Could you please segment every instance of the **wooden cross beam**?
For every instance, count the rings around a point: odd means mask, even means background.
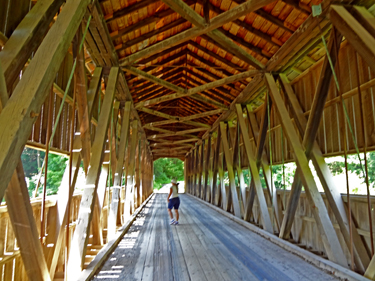
[[[251,77],[256,75],[260,72],[256,70],[251,70],[218,80],[214,81],[210,83],[186,90],[166,81],[156,77],[143,71],[131,66],[124,66],[123,68],[127,71],[134,74],[142,77],[146,79],[176,92],[176,93],[166,96],[161,97],[143,102],[136,103],[136,109],[158,103],[179,98],[193,95],[198,93],[204,91],[228,84]]]
[[[127,179],[126,184],[125,198],[124,211],[124,220],[127,220],[129,218],[134,207],[133,200],[134,196],[135,174],[135,164],[136,148],[138,143],[139,137],[137,132],[138,124],[138,120],[133,120],[132,123],[132,130],[130,147],[129,160],[128,166],[126,170],[126,175]]]
[[[312,211],[320,232],[324,246],[326,250],[329,259],[345,267],[348,267],[346,259],[335,231],[328,215],[328,213],[323,200],[314,181],[314,177],[309,167],[308,160],[305,154],[304,148],[289,117],[288,112],[282,99],[277,86],[272,76],[268,72],[265,76],[266,83],[268,88],[274,105],[276,106],[279,119],[280,120],[284,131],[294,152],[295,158],[301,179],[306,191],[307,197],[312,206],[316,206]]]
[[[100,175],[100,170],[103,158],[102,157],[105,142],[107,138],[108,128],[110,118],[113,106],[114,97],[116,92],[116,85],[118,80],[119,68],[117,67],[112,67],[110,71],[106,92],[100,114],[95,138],[92,147],[93,154],[90,160],[90,168],[89,168],[83,193],[78,216],[78,222],[73,237],[69,257],[68,265],[69,274],[76,276],[82,271],[85,259],[90,230],[90,224],[92,219],[98,184],[98,180]]]
[[[143,126],[146,128],[163,125],[177,123],[182,122],[184,123],[202,127],[210,127],[209,125],[197,122],[188,121],[191,120],[201,118],[207,116],[219,114],[226,111],[223,109],[216,109],[218,110],[214,110],[201,113],[189,116],[184,117],[168,116],[170,117],[168,118],[173,120],[160,121],[149,123]],[[163,117],[166,118],[168,117]]]
[[[303,145],[305,148],[307,157],[309,157],[312,148],[315,142],[320,122],[323,112],[326,99],[330,88],[330,84],[332,77],[332,71],[327,55],[324,60],[318,84],[316,89],[311,111],[314,112],[310,117],[306,125],[306,129],[303,138]],[[293,182],[291,193],[287,204],[286,211],[280,231],[280,237],[285,238],[289,235],[294,218],[297,206],[301,191],[302,183],[298,173],[296,173],[295,179]],[[329,53],[334,67],[339,56],[338,54],[342,37],[334,28],[331,32],[331,38],[328,45]]]
[[[182,135],[182,136],[187,134],[199,132],[204,131],[207,129],[205,128],[194,128],[196,129],[192,129],[186,130],[173,132],[169,133],[153,135],[150,135],[150,136],[146,138],[150,140],[157,138],[160,138],[174,136],[178,136]]]
[[[112,198],[110,207],[110,211],[108,221],[108,227],[107,231],[108,239],[111,240],[114,236],[116,232],[118,210],[120,194],[122,174],[123,170],[123,165],[128,138],[129,132],[130,118],[131,102],[129,101],[125,103],[124,113],[122,121],[120,141],[118,153],[118,159],[116,167],[114,181],[112,189]]]
[[[338,30],[349,42],[353,47],[366,61],[374,72],[375,70],[375,26],[369,22],[374,21],[374,17],[370,14],[369,17],[361,17],[363,25],[355,19],[346,9],[344,6],[335,5],[331,5],[330,15],[330,19],[332,23]]]
[[[165,140],[165,142],[161,144],[157,143],[152,144],[150,145],[151,147],[163,145],[172,145],[186,143],[192,142],[196,142],[198,140],[195,138],[191,139],[181,140],[175,141],[171,141]]]
[[[265,148],[266,137],[268,129],[268,120],[267,105],[268,101],[265,101],[263,111],[263,116],[259,127],[254,113],[252,112],[248,103],[247,108],[248,118],[250,126],[249,134],[250,138],[253,136],[256,147],[256,158],[257,168],[260,162],[262,166],[262,170],[267,187],[268,196],[274,207],[277,226],[280,227],[282,219],[281,212],[279,209],[279,204],[278,204],[276,188],[272,189],[272,185],[271,172],[268,159]],[[249,200],[248,211],[252,212],[251,211],[255,197],[255,191],[253,182],[251,182],[250,189],[250,196]],[[270,100],[270,107],[272,106]]]
[[[0,53],[0,62],[2,63],[7,87],[10,89],[31,55],[43,40],[53,18],[59,9],[63,2],[62,0],[43,0],[37,2],[33,7],[26,15],[13,33],[13,34],[7,41]]]
[[[90,152],[91,146],[90,121],[89,116],[89,110],[87,100],[87,86],[85,69],[84,52],[83,47],[79,53],[79,50],[82,39],[82,30],[83,29],[79,28],[75,37],[73,47],[73,56],[76,61],[76,67],[74,72],[75,84],[74,90],[76,91],[76,95],[78,114],[79,127],[80,131],[80,136],[82,143],[82,152],[81,150],[83,161],[85,174],[87,174],[88,168],[90,162],[91,150]]]
[[[149,40],[151,37],[156,36],[164,32],[183,24],[187,22],[184,18],[179,18],[167,24],[160,28],[157,28],[153,30],[143,34],[142,35],[131,40],[129,40],[124,43],[120,43],[120,44],[115,46],[116,51],[121,51],[131,47],[137,44],[146,40]]]
[[[273,0],[250,0],[227,11],[211,19],[210,23],[207,27],[203,28],[196,26],[171,37],[133,54],[120,61],[121,65],[128,65],[142,58],[153,55],[168,48],[187,41],[200,35],[205,34],[211,31],[220,27],[226,23],[234,20],[263,7],[273,2]]]
[[[341,195],[337,188],[331,172],[325,161],[322,153],[316,140],[311,151],[311,158],[318,176],[322,184],[326,197],[338,223],[342,234],[347,245],[350,249],[351,243],[349,228],[349,223],[344,203],[341,198]],[[307,121],[300,104],[285,74],[280,74],[280,78],[283,89],[288,98],[296,123],[301,135],[305,133],[307,125]],[[352,231],[354,247],[353,248],[355,256],[355,261],[358,268],[363,272],[364,272],[370,261],[367,251],[360,237],[356,228],[354,227]]]
[[[233,168],[233,156],[230,151],[229,148],[229,144],[227,136],[227,130],[226,125],[224,122],[220,122],[220,126],[222,142],[226,161],[228,174],[231,193],[232,202],[235,216],[239,217],[240,218],[242,217],[240,205],[238,197],[238,195],[235,183],[235,178]]]
[[[22,78],[17,85],[12,95],[0,116],[1,135],[0,142],[0,146],[3,152],[0,156],[0,173],[2,180],[0,184],[0,198],[2,198],[19,160],[24,146],[30,135],[32,126],[38,115],[42,105],[50,91],[55,76],[67,52],[74,35],[86,10],[89,0],[77,1],[68,0],[63,9],[36,52],[34,57],[31,61]]]
[[[243,115],[241,104],[237,104],[236,107],[237,114],[237,118],[241,130],[243,142],[245,147],[245,149],[249,164],[249,169],[251,173],[252,183],[253,181],[256,193],[257,194],[263,222],[263,228],[267,231],[273,234],[273,228],[269,214],[267,203],[264,194],[259,174],[259,165],[256,160],[255,154],[252,148],[250,143],[250,139],[247,127],[244,120]],[[245,211],[245,215],[250,213]],[[244,218],[245,220],[248,218]]]

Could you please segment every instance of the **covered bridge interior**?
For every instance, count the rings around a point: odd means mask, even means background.
[[[161,195],[153,194],[153,161],[166,157],[184,160],[186,216],[191,225],[201,225],[189,210],[189,206],[210,206],[217,211],[212,217],[229,216],[231,220],[219,220],[231,229],[233,220],[299,256],[335,277],[351,280],[364,278],[375,279],[374,237],[373,232],[374,215],[366,153],[375,150],[375,4],[373,0],[276,0],[78,0],[3,0],[0,4],[0,198],[6,198],[0,207],[0,280],[90,280],[145,209],[154,210],[156,205],[167,216]],[[367,196],[341,194],[324,157],[358,154],[367,187]],[[41,170],[43,185],[42,197],[30,199],[21,158],[25,146],[45,151],[47,156]],[[57,197],[46,195],[48,152],[69,156]],[[290,190],[277,190],[272,167],[294,161],[297,167]],[[183,243],[193,237],[176,228],[164,237],[178,234],[189,274],[182,274],[186,280],[194,279],[189,264],[201,253],[196,249],[195,256],[186,255]],[[154,266],[153,277],[144,273],[138,280],[181,280],[174,275],[154,275],[164,268],[162,263]],[[79,166],[85,172],[85,183],[76,187]],[[250,171],[251,184],[245,184],[244,170]],[[196,230],[197,237],[209,242],[211,238]],[[233,241],[222,239],[230,249]],[[152,227],[153,231],[163,232],[162,228]],[[318,191],[318,180],[325,192]],[[144,220],[149,224],[158,216]],[[278,276],[269,274],[268,281]],[[203,224],[211,224],[208,217]]]

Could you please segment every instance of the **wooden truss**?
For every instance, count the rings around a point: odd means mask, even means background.
[[[162,157],[174,157],[185,161],[185,184],[187,192],[231,212],[237,217],[258,225],[270,233],[299,244],[304,221],[313,224],[311,238],[314,234],[318,250],[330,260],[346,268],[350,267],[372,279],[375,275],[375,260],[370,253],[372,229],[361,226],[362,219],[340,193],[324,157],[344,154],[343,143],[349,152],[375,150],[375,142],[371,134],[375,127],[373,97],[375,62],[375,41],[374,8],[364,0],[361,6],[334,4],[329,0],[321,1],[321,15],[313,18],[310,5],[288,0],[279,1],[265,0],[235,1],[219,6],[207,0],[192,1],[172,0],[155,1],[143,0],[120,9],[111,7],[113,1],[32,0],[32,10],[21,15],[15,8],[4,9],[0,5],[0,15],[11,12],[4,20],[0,16],[0,178],[0,199],[5,198],[8,215],[0,221],[0,239],[8,241],[6,252],[12,252],[11,256],[0,256],[0,276],[17,280],[53,280],[63,277],[79,276],[87,264],[88,257],[103,247],[119,240],[119,228],[131,223],[132,217],[153,192],[153,161]],[[56,200],[30,201],[20,156],[25,145],[70,156]],[[272,166],[294,161],[297,166],[290,192],[276,189]],[[85,174],[85,184],[79,187],[76,178],[82,161]],[[354,128],[354,141],[343,135],[350,123]],[[351,109],[346,120],[339,113],[344,103]],[[20,1],[20,10],[29,10],[30,1]],[[316,179],[309,165],[310,159],[317,173]],[[324,195],[319,192],[317,178],[323,187]],[[300,214],[301,204],[310,214]],[[367,201],[371,221],[371,197]],[[64,250],[65,260],[60,257]]]

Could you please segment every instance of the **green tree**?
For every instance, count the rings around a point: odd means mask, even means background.
[[[347,159],[348,161],[348,171],[357,175],[361,179],[365,182],[364,165],[364,155],[362,152],[360,155],[362,163],[362,168],[359,160],[358,155],[348,155]],[[367,159],[369,183],[370,187],[375,188],[375,152],[368,152],[366,155]],[[328,165],[333,175],[337,175],[345,173],[345,161],[344,157],[339,157],[342,159],[328,163]]]
[[[35,189],[39,176],[39,172],[45,156],[45,152],[29,148],[25,148],[21,156],[22,161],[25,173],[25,177],[28,179],[29,185],[28,184],[29,195],[31,196]],[[52,195],[57,194],[59,187],[61,183],[62,177],[64,173],[68,158],[63,156],[50,153],[48,161],[47,182],[47,195]],[[43,189],[44,180],[42,178],[38,193],[39,196]]]
[[[163,185],[169,183],[172,178],[177,179],[175,180],[180,181],[184,180],[184,162],[178,159],[174,158],[161,158],[155,161],[154,162],[154,173],[155,179],[154,184],[154,188],[160,189]]]

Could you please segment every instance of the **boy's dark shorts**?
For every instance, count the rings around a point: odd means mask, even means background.
[[[178,210],[180,204],[180,200],[179,197],[174,197],[176,198],[169,199],[168,208],[169,209],[175,208],[173,209]]]

